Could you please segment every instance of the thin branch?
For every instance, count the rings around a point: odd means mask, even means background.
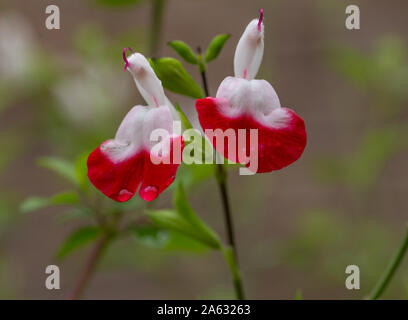
[[[368,299],[375,300],[379,298],[385,290],[391,281],[402,261],[408,248],[408,225],[405,231],[405,235],[403,240],[398,250],[393,258],[389,264],[387,268],[377,284],[368,298]]]
[[[111,238],[110,236],[104,235],[97,242],[92,249],[79,280],[78,280],[77,284],[70,297],[70,300],[74,300],[79,299],[85,287],[89,281],[104,250],[107,246]]]
[[[228,193],[227,182],[227,173],[225,169],[223,164],[218,163],[216,166],[217,167],[216,176],[222,201],[225,223],[227,231],[227,237],[229,246],[232,248],[234,261],[234,267],[237,271],[233,273],[233,282],[236,295],[238,300],[244,300],[245,298],[243,287],[238,265],[238,260],[237,249],[235,241],[233,221]],[[200,71],[201,76],[205,94],[207,97],[210,96],[206,74],[205,70],[203,67]],[[201,49],[202,48],[198,47],[198,52],[201,53]]]

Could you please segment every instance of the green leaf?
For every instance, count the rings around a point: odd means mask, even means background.
[[[75,250],[83,246],[92,242],[99,237],[101,233],[101,229],[99,227],[91,226],[87,226],[79,229],[73,232],[65,241],[59,249],[56,255],[57,259],[62,259],[64,258]]]
[[[184,191],[183,184],[179,183],[176,190],[174,194],[174,206],[176,210],[179,214],[181,216],[187,221],[191,224],[196,226],[200,226],[203,224],[202,222],[194,211],[189,204],[186,196]]]
[[[212,248],[219,249],[221,246],[219,238],[216,233],[209,228],[197,215],[190,206],[187,201],[182,185],[179,184],[175,193],[174,204],[176,210],[165,210],[149,211],[148,214],[156,225],[162,228],[178,231],[195,239]]]
[[[191,48],[184,42],[182,41],[176,40],[168,43],[168,45],[176,51],[186,62],[197,65],[199,62],[198,58]]]
[[[169,231],[169,237],[168,242],[164,248],[167,251],[185,251],[195,253],[204,253],[208,251],[209,247],[201,242],[197,240],[182,233],[174,231]]]
[[[50,198],[36,197],[30,197],[25,200],[20,206],[20,210],[25,213],[51,206],[60,205],[74,205],[78,204],[79,200],[78,194],[72,191],[66,191],[68,192],[63,192],[55,195]]]
[[[49,199],[45,198],[37,197],[30,197],[26,199],[25,199],[20,206],[20,211],[23,212],[29,212],[33,211],[49,206]]]
[[[187,72],[179,61],[173,58],[166,57],[164,58],[154,59],[150,59],[150,63],[154,71],[160,80],[161,80],[164,87],[165,88],[176,93],[191,97],[196,99],[204,97],[204,93],[200,87]]]
[[[82,154],[76,159],[74,166],[75,176],[81,190],[86,191],[88,188],[88,183],[89,181],[87,175],[87,160],[90,152],[86,152]]]
[[[195,238],[196,236],[194,228],[185,220],[174,210],[166,209],[161,210],[153,210],[147,211],[147,213],[156,226],[166,229],[175,230],[183,233]]]
[[[152,225],[143,226],[134,226],[129,229],[137,239],[143,244],[150,247],[157,249],[162,249],[166,251],[185,251],[199,253],[205,252],[208,248],[207,246],[196,240],[177,231],[160,228],[156,226]]]
[[[205,62],[209,62],[213,60],[218,56],[227,40],[229,39],[230,35],[231,34],[221,34],[216,36],[215,36],[210,43],[207,49],[205,56]]]
[[[206,232],[202,232],[197,226],[192,224],[179,215],[179,213],[173,210],[157,210],[153,211],[148,211],[148,215],[155,224],[157,226],[161,228],[179,232],[192,238],[212,248],[218,249],[220,246],[218,238],[210,236]]]
[[[54,172],[65,179],[77,185],[79,184],[79,182],[76,175],[74,165],[70,162],[66,160],[54,157],[42,157],[37,160],[37,164],[41,167],[48,169]]]
[[[130,230],[136,237],[140,241],[144,244],[151,247],[158,248],[164,248],[167,244],[169,240],[169,231],[164,229],[159,228],[155,226],[138,226],[136,227],[131,227]]]

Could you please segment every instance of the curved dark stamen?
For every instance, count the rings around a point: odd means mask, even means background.
[[[129,64],[127,59],[126,54],[127,50],[131,51],[133,54],[134,52],[130,47],[126,47],[125,49],[124,47],[123,54],[123,58],[125,62],[125,65],[124,70],[125,72]]]
[[[261,31],[261,25],[263,18],[263,9],[260,9],[260,15],[258,23],[258,29],[260,33]]]

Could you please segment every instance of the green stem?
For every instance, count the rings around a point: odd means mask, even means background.
[[[240,274],[238,264],[236,259],[235,252],[231,247],[227,247],[227,248],[222,247],[221,250],[223,256],[231,272],[233,280],[233,283],[237,299],[240,300],[244,300],[245,298],[243,290],[241,275]]]
[[[123,215],[123,212],[116,212],[112,215],[110,223],[107,226],[105,219],[101,220],[102,213],[100,212],[100,208],[96,206],[95,211],[96,219],[103,232],[102,236],[100,237],[91,250],[81,275],[75,287],[70,296],[70,300],[76,300],[80,298],[86,286],[89,282],[92,276],[96,269],[96,267],[104,252],[109,245],[115,237],[117,235],[118,227]]]
[[[238,265],[237,249],[236,248],[234,232],[233,222],[227,186],[227,173],[225,169],[223,163],[219,164],[216,164],[216,179],[219,187],[223,208],[224,215],[227,234],[228,244],[232,253],[227,261],[230,268],[232,274],[234,287],[237,299],[244,300],[245,298],[243,287]],[[200,72],[202,79],[204,89],[206,97],[210,96],[206,74],[205,69],[205,65],[200,63]],[[223,256],[226,257],[224,248],[223,251]],[[199,47],[198,50],[199,54],[201,54],[201,50]]]
[[[408,225],[405,232],[405,236],[398,250],[393,258],[382,276],[370,295],[367,299],[375,300],[379,298],[382,294],[390,282],[395,273],[397,269],[401,263],[408,248]]]
[[[162,28],[163,16],[164,10],[165,0],[152,0],[152,8],[151,23],[150,32],[151,30],[150,36],[149,53],[150,57],[154,58],[157,54]]]
[[[75,300],[79,299],[95,270],[98,262],[101,258],[102,254],[108,245],[110,241],[111,237],[107,236],[102,236],[97,242],[92,249],[89,256],[82,273],[72,293],[71,292],[70,300]]]

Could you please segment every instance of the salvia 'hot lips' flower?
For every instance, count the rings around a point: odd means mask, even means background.
[[[183,147],[182,135],[173,133],[173,119],[171,111],[172,106],[165,95],[161,82],[157,77],[146,58],[139,53],[134,53],[126,59],[126,48],[123,54],[126,64],[125,69],[130,71],[141,94],[149,106],[134,106],[127,114],[120,125],[114,138],[104,142],[89,155],[87,163],[89,179],[101,192],[110,198],[119,202],[126,201],[134,196],[140,185],[139,194],[142,199],[149,201],[154,199],[174,181],[178,166],[181,162],[181,154]]]
[[[278,96],[270,83],[264,80],[258,80],[254,79],[261,64],[264,47],[264,27],[262,22],[263,14],[262,9],[260,18],[252,20],[246,28],[237,45],[234,60],[234,69],[235,77],[228,77],[223,80],[219,87],[215,98],[209,97],[197,100],[196,105],[200,123],[204,131],[211,129],[214,133],[211,137],[207,134],[217,151],[229,160],[242,163],[252,172],[267,172],[280,169],[296,161],[302,154],[307,140],[304,122],[294,111],[288,108],[282,108]],[[231,129],[235,132],[236,144],[232,150],[227,144],[215,144],[216,137]],[[247,158],[254,148],[250,142],[250,130],[257,129],[257,165],[254,170],[251,165],[251,157]],[[239,143],[240,133],[245,130],[243,143]]]

